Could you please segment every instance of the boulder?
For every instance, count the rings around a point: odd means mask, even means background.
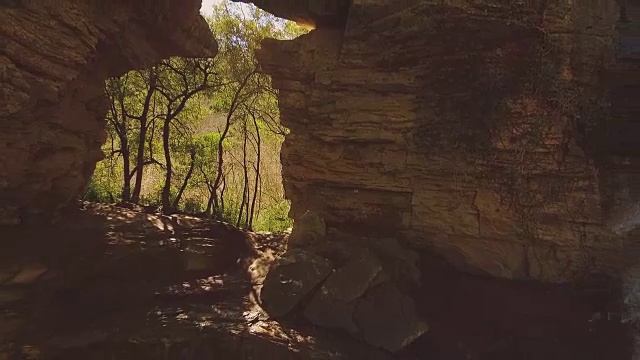
[[[277,318],[285,316],[293,310],[306,296],[329,276],[333,270],[331,262],[324,258],[310,253],[299,250],[290,250],[283,255],[273,266],[269,271],[264,281],[260,296],[263,308],[273,317]]]
[[[413,289],[420,283],[420,271],[418,267],[418,261],[419,257],[418,253],[412,250],[405,248],[397,238],[383,238],[373,237],[366,239],[368,245],[380,260],[384,269],[400,288],[405,289]]]
[[[330,275],[309,303],[304,312],[305,317],[315,324],[321,326],[345,329],[353,333],[359,332],[353,321],[353,312],[358,301],[365,293],[382,270],[382,267],[375,256],[365,249],[344,266]]]
[[[399,290],[397,286],[391,281],[386,281],[381,284],[372,288],[358,304],[355,309],[353,318],[356,325],[360,330],[365,341],[371,344],[385,349],[392,352],[396,352],[404,348],[426,332],[428,328],[427,324],[421,320],[416,311],[413,301]]]
[[[334,268],[338,268],[342,267],[365,249],[376,257],[387,274],[404,290],[410,290],[415,288],[420,282],[420,271],[418,267],[418,262],[419,256],[417,252],[408,247],[396,238],[390,237],[368,236],[358,236],[347,233],[342,233],[338,234],[329,234],[330,241],[326,240],[310,248],[309,251],[320,255],[328,259],[333,262]]]

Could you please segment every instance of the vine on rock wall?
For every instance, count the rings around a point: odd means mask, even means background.
[[[592,148],[597,146],[597,136],[605,124],[608,107],[602,95],[594,94],[576,82],[563,76],[562,55],[547,36],[537,48],[519,96],[515,101],[523,109],[519,116],[504,116],[509,111],[496,111],[501,122],[498,128],[502,134],[511,134],[505,139],[508,144],[501,144],[505,152],[493,153],[493,159],[486,159],[487,153],[479,153],[484,164],[482,178],[486,183],[514,213],[520,232],[519,236],[525,243],[525,265],[533,258],[540,264],[545,263],[541,258],[550,256],[559,261],[557,244],[549,242],[541,242],[540,221],[544,212],[554,205],[562,207],[562,216],[572,221],[575,240],[577,239],[582,259],[580,264],[566,263],[565,276],[575,278],[593,264],[586,245],[587,235],[584,224],[586,204],[568,204],[566,195],[585,185],[584,173],[588,173],[588,164],[570,158],[570,152],[578,147],[588,156],[592,155]],[[528,98],[534,102],[530,114],[526,110]],[[506,166],[494,161],[496,157],[506,159]],[[508,108],[509,100],[501,103]]]
[[[568,203],[566,195],[585,187],[585,175],[590,172],[589,163],[571,156],[579,148],[588,157],[593,159],[594,153],[603,143],[600,137],[607,120],[608,105],[603,95],[592,92],[564,74],[563,60],[567,58],[545,33],[540,38],[532,39],[530,46],[516,54],[514,64],[496,69],[494,57],[480,54],[466,58],[471,66],[459,67],[467,80],[465,96],[451,95],[462,88],[448,89],[442,85],[436,112],[424,110],[418,114],[422,122],[412,134],[413,145],[423,152],[450,157],[464,171],[456,173],[456,182],[463,188],[487,188],[499,197],[499,202],[510,210],[520,231],[519,236],[525,247],[525,274],[530,271],[528,264],[530,259],[543,264],[542,257],[552,257],[559,261],[557,244],[547,241],[541,243],[540,220],[545,211],[562,209],[562,218],[575,224],[575,238],[579,240],[583,259],[580,264],[566,264],[566,269],[589,268],[591,260],[586,247],[586,239],[584,206]],[[466,185],[471,180],[479,184]],[[565,274],[575,278],[578,274]]]

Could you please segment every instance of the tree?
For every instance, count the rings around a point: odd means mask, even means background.
[[[165,164],[165,180],[161,198],[164,213],[169,213],[175,210],[180,199],[171,200],[171,190],[173,171],[170,142],[172,125],[176,123],[183,129],[189,128],[181,122],[179,116],[184,115],[187,104],[197,95],[206,91],[210,91],[218,85],[215,75],[214,59],[195,59],[173,58],[161,62],[158,66],[159,70],[157,92],[162,96],[166,111],[157,116],[163,120],[162,140]]]
[[[285,219],[289,203],[284,202],[278,157],[280,147],[287,130],[280,125],[276,92],[271,85],[271,78],[262,72],[253,54],[265,37],[287,39],[305,32],[294,24],[277,18],[257,8],[224,1],[214,9],[214,15],[208,20],[218,40],[220,52],[215,59],[193,59],[173,58],[162,61],[146,70],[133,71],[107,82],[106,89],[112,105],[107,115],[110,144],[108,161],[99,163],[91,189],[94,198],[104,199],[120,192],[121,200],[147,204],[162,204],[163,211],[168,212],[184,209],[203,212],[246,228],[271,227],[274,223],[263,218]],[[286,228],[288,223],[282,223],[273,228]]]
[[[269,76],[261,72],[254,53],[263,39],[268,37],[281,38],[291,38],[298,35],[303,31],[255,7],[247,14],[241,5],[225,1],[215,8],[214,15],[209,21],[214,32],[218,34],[220,70],[230,82],[217,97],[215,105],[218,109],[225,109],[227,114],[220,142],[225,140],[234,121],[239,121],[241,125],[239,128],[242,133],[243,165],[242,199],[239,204],[237,224],[242,223],[242,216],[248,217],[245,222],[246,227],[252,223],[255,210],[250,210],[249,203],[255,203],[248,189],[248,177],[246,145],[247,141],[247,120],[254,114],[268,114],[262,119],[269,119],[267,127],[279,135],[286,133],[277,120],[278,109],[276,93],[272,87]],[[224,148],[218,145],[218,168],[213,190],[217,192],[221,185],[225,172]],[[222,215],[221,207],[214,203],[218,216]],[[221,196],[214,196],[213,199],[224,198]],[[260,180],[259,173],[255,178]]]
[[[122,183],[122,188],[121,197],[123,201],[129,201],[131,193],[130,180],[130,150],[128,138],[129,135],[128,118],[125,106],[125,100],[128,95],[127,86],[129,77],[126,75],[119,78],[111,78],[106,81],[105,90],[108,96],[112,99],[110,108],[107,115],[107,119],[117,137],[118,143],[118,149],[114,148],[116,142],[112,142],[112,150],[110,156],[112,157],[116,154],[120,154],[123,160]]]
[[[147,138],[147,131],[152,124],[155,118],[149,119],[150,112],[155,108],[155,101],[154,97],[157,86],[157,79],[158,67],[155,66],[147,70],[133,72],[144,86],[145,90],[143,104],[138,116],[129,114],[129,117],[139,121],[139,129],[136,160],[136,165],[132,172],[130,177],[135,175],[135,183],[131,201],[135,203],[139,203],[142,184],[144,166],[155,163],[158,164],[160,163],[150,155],[149,160],[145,159],[145,142]]]

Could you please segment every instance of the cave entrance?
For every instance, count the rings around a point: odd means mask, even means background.
[[[258,358],[268,353],[267,358],[289,358],[292,346],[307,347],[302,335],[293,340],[273,321],[268,321],[256,306],[255,288],[276,254],[283,252],[285,232],[291,225],[288,202],[284,197],[279,153],[287,129],[280,124],[277,97],[269,76],[261,72],[253,53],[263,38],[291,39],[307,31],[247,4],[204,0],[203,11],[220,46],[216,58],[200,59],[170,58],[146,69],[132,71],[107,81],[105,88],[108,98],[106,159],[99,163],[83,196],[82,211],[66,213],[56,225],[0,233],[7,245],[0,253],[0,358],[169,359]]]
[[[118,78],[108,79],[106,88],[112,104],[108,115],[108,140],[103,150],[108,157],[99,164],[84,198],[91,201],[104,202],[121,202],[144,206],[151,210],[160,210],[166,214],[178,212],[210,216],[242,228],[259,231],[285,231],[293,224],[288,215],[290,205],[284,197],[280,159],[280,149],[288,130],[280,124],[277,92],[271,85],[270,76],[262,72],[254,54],[263,38],[292,39],[308,31],[294,23],[276,17],[249,4],[215,0],[204,0],[201,10],[218,41],[220,53],[213,59],[166,59],[149,69],[131,71]]]

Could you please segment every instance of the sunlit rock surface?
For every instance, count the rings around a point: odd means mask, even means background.
[[[258,56],[262,65],[273,77],[273,83],[280,91],[281,122],[292,130],[283,146],[282,159],[286,194],[292,201],[292,215],[298,220],[309,208],[324,217],[328,229],[398,237],[415,248],[432,249],[462,270],[509,279],[534,279],[550,282],[570,282],[596,272],[618,273],[623,240],[613,232],[607,222],[619,192],[611,139],[606,139],[611,113],[606,93],[614,86],[607,81],[614,59],[618,5],[612,0],[584,2],[425,1],[379,2],[354,0],[343,22],[318,23],[317,29],[292,41],[265,40]],[[291,19],[300,18],[299,9],[287,14],[279,1],[254,1],[257,5]],[[326,1],[306,1],[306,8],[323,7]],[[342,19],[336,11],[333,19]]]
[[[0,4],[0,121],[0,223],[13,223],[39,215],[47,215],[64,206],[82,191],[93,171],[96,162],[102,158],[101,146],[106,138],[104,118],[108,104],[103,90],[105,78],[136,68],[143,68],[172,55],[211,57],[217,53],[217,45],[205,21],[199,14],[199,1],[190,0],[117,2],[101,1],[17,1]]]

